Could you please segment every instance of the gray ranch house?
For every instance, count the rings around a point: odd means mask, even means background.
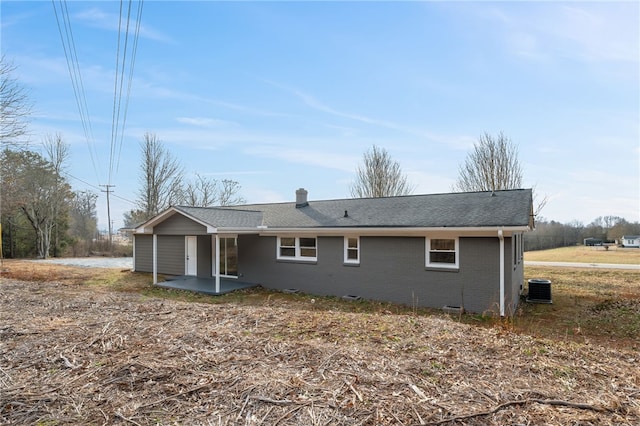
[[[533,229],[532,191],[528,189],[483,192],[416,195],[380,198],[308,201],[306,189],[297,189],[295,202],[200,208],[179,206],[172,207],[137,227],[134,233],[134,271],[152,272],[154,284],[158,284],[158,274],[173,276],[192,276],[207,279],[213,294],[220,293],[221,281],[233,280],[277,290],[394,302],[414,306],[461,309],[472,312],[512,315],[517,308],[524,283],[523,260],[523,233]]]

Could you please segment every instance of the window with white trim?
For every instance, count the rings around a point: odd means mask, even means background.
[[[235,277],[237,278],[238,274],[238,256],[237,237],[220,237],[219,242],[220,247],[219,264],[219,271],[222,276]]]
[[[512,238],[513,252],[513,263],[515,267],[523,261],[524,238],[523,234],[514,234]]]
[[[458,268],[459,264],[459,238],[426,238],[426,267],[447,268]]]
[[[360,237],[344,236],[344,263],[353,264],[360,264]]]
[[[277,237],[277,259],[292,260],[315,261],[317,260],[317,237]]]

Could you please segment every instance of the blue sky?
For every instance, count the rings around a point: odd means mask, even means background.
[[[66,2],[94,138],[87,142],[78,112],[52,1],[1,1],[1,52],[18,67],[15,75],[27,89],[35,107],[30,126],[32,146],[37,147],[46,135],[59,133],[71,146],[71,182],[75,189],[93,189],[100,184],[116,185],[111,205],[116,228],[137,197],[141,141],[145,132],[155,133],[191,173],[236,180],[242,185],[241,193],[249,203],[295,200],[295,188],[306,187],[310,200],[349,197],[349,187],[364,152],[374,144],[385,148],[400,164],[418,193],[449,192],[470,149],[481,134],[504,132],[518,147],[526,186],[549,198],[542,215],[548,220],[590,222],[598,216],[613,215],[640,221],[640,8],[638,2],[228,2],[145,1],[121,150],[117,148],[110,181],[109,166],[120,2]],[[101,229],[107,226],[105,196],[101,193],[98,210]]]

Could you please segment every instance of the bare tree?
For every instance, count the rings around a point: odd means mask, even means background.
[[[215,204],[217,200],[218,185],[216,180],[201,175],[196,173],[195,178],[185,184],[183,192],[183,198],[182,202],[188,206],[203,207],[211,206]]]
[[[41,258],[48,258],[50,250],[52,231],[59,217],[56,215],[54,207],[56,200],[68,200],[70,196],[70,186],[56,174],[53,164],[46,160],[39,154],[28,150],[12,151],[6,148],[3,152],[3,173],[8,177],[3,184],[3,197],[7,197],[8,202],[4,214],[15,216],[18,212],[24,215],[35,232],[35,243],[36,255]]]
[[[66,170],[67,163],[70,156],[69,145],[63,141],[62,137],[58,132],[54,135],[46,135],[43,144],[47,158],[54,168],[56,173],[61,176]]]
[[[459,167],[459,178],[453,186],[454,191],[468,192],[479,191],[493,191],[523,188],[523,176],[518,154],[517,146],[501,132],[495,137],[485,132],[474,146],[473,151],[469,153],[463,165]],[[539,199],[534,189],[534,196],[535,214],[539,213],[546,204],[547,200],[546,196]]]
[[[28,117],[31,112],[31,106],[25,90],[12,75],[16,67],[7,61],[6,57],[3,54],[0,58],[0,147],[9,147],[20,145],[23,141],[20,139],[27,133]],[[0,197],[0,218],[7,216],[7,220],[11,223],[11,217],[3,214],[4,197]],[[0,186],[4,187],[4,180],[8,175],[4,172],[0,172]],[[3,159],[0,159],[0,170],[4,168],[4,164],[1,164]],[[3,258],[2,247],[0,247],[0,259]],[[0,232],[0,246],[2,243],[2,235]]]
[[[183,198],[181,202],[189,206],[204,207],[218,205],[222,206],[242,204],[245,201],[243,197],[238,194],[241,187],[238,182],[228,179],[224,179],[220,181],[197,174],[195,179],[186,183],[183,190]]]
[[[408,183],[406,175],[403,174],[398,162],[393,160],[388,152],[383,148],[379,148],[375,145],[363,155],[363,164],[359,166],[356,171],[356,180],[349,189],[353,198],[374,198],[407,195],[413,192],[413,187]]]
[[[5,145],[16,145],[24,142],[19,139],[27,134],[28,118],[31,112],[31,106],[26,91],[12,75],[16,68],[13,64],[8,62],[4,54],[0,59],[0,144]]]
[[[138,209],[133,209],[123,214],[124,228],[134,228],[139,225],[143,223],[148,219],[146,215],[142,210]]]
[[[236,205],[244,203],[246,201],[243,197],[238,194],[241,187],[239,183],[235,181],[228,179],[223,179],[220,186],[218,195],[218,199],[219,205],[224,206]]]
[[[97,235],[97,216],[96,203],[98,196],[95,192],[89,191],[75,191],[71,204],[71,213],[72,225],[70,231],[73,237],[78,238],[88,243]]]
[[[141,167],[142,174],[140,178],[142,186],[138,194],[137,208],[125,213],[124,217],[125,227],[131,227],[139,225],[172,205],[183,204],[191,206],[205,207],[215,205],[225,205],[241,203],[245,200],[237,194],[240,188],[239,183],[231,180],[226,180],[219,181],[197,174],[194,180],[185,182],[183,167],[177,159],[168,151],[164,147],[154,133],[146,133],[140,147],[143,155]]]
[[[67,185],[63,174],[70,156],[69,145],[63,141],[62,137],[58,132],[55,136],[51,135],[47,135],[43,143],[47,159],[51,163],[55,177],[55,184],[54,191],[50,199],[50,206],[52,210],[53,221],[52,237],[53,235],[53,255],[58,257],[60,245],[60,237],[68,227],[70,205],[71,199],[69,191],[60,191],[61,185]],[[64,228],[62,233],[60,228]]]
[[[139,192],[138,207],[144,213],[143,218],[147,220],[181,199],[182,195],[183,167],[173,155],[165,149],[161,141],[152,133],[145,133],[141,146],[143,156],[141,166],[141,181],[142,187]]]
[[[69,233],[72,239],[72,243],[71,248],[73,256],[86,256],[90,254],[91,247],[94,239],[97,235],[97,218],[96,203],[98,196],[95,192],[89,191],[75,191],[71,200],[70,213],[70,224]]]
[[[480,191],[492,191],[522,188],[522,173],[519,161],[517,147],[501,131],[496,138],[487,133],[481,135],[473,150],[467,157],[463,166],[459,167],[459,177],[453,189],[463,192]]]

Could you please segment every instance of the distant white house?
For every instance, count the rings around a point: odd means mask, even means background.
[[[640,248],[640,236],[632,236],[628,235],[630,236],[623,236],[621,239],[621,245],[626,248],[627,247],[631,247]]]

